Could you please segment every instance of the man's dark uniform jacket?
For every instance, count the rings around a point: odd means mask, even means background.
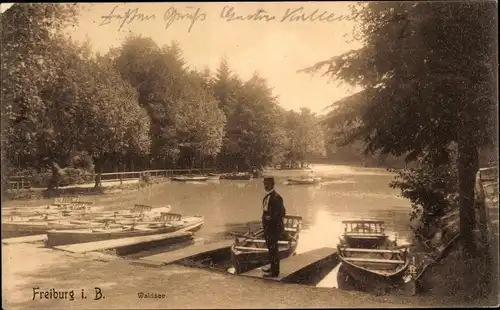
[[[284,230],[284,223],[283,221],[286,214],[286,209],[285,209],[282,197],[274,190],[266,195],[263,200],[263,211],[262,222],[264,230],[265,236],[269,238],[279,238],[283,234]],[[266,211],[266,198],[269,199]],[[269,216],[268,220],[265,216]]]

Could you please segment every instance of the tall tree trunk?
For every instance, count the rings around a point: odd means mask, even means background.
[[[196,157],[196,152],[194,151],[192,151],[192,153],[190,157],[190,174],[192,174],[193,169],[194,169]]]
[[[475,248],[473,232],[475,221],[474,199],[475,177],[477,169],[478,154],[477,147],[470,142],[463,139],[458,144],[458,174],[460,217],[460,234],[462,242],[462,248],[466,257],[475,254]]]
[[[57,168],[53,165],[51,165],[51,170],[52,174],[48,185],[48,190],[53,190],[57,188],[58,187],[59,173]]]
[[[50,161],[52,175],[50,181],[49,179],[48,190],[58,189],[57,188],[59,187],[60,177],[61,171],[60,173],[61,168],[60,167],[57,163],[52,160],[51,163]]]
[[[102,159],[98,159],[94,161],[95,163],[95,174],[96,172],[95,179],[95,183],[94,188],[98,188],[102,187],[101,177],[102,171],[103,163]]]

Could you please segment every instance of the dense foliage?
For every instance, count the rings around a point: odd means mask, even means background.
[[[216,72],[194,70],[184,61],[182,48],[175,42],[165,46],[158,46],[151,38],[131,35],[119,46],[102,55],[93,53],[89,42],[77,43],[63,34],[65,27],[76,25],[79,11],[77,5],[59,4],[15,4],[1,15],[2,40],[2,158],[11,171],[4,171],[6,176],[30,169],[32,174],[39,174],[34,183],[47,182],[50,187],[89,180],[75,176],[97,172],[96,186],[100,186],[100,173],[108,171],[148,169],[190,168],[208,165],[223,170],[247,170],[284,162],[305,162],[312,156],[322,156],[326,153],[322,130],[315,115],[306,109],[299,113],[283,110],[267,81],[257,74],[246,81],[231,71],[226,60],[222,59]],[[51,181],[45,180],[51,173]]]
[[[424,155],[418,159],[416,167],[394,171],[396,174],[395,180],[390,183],[390,187],[400,189],[402,196],[410,200],[412,208],[410,215],[410,222],[417,224],[409,226],[413,230],[414,240],[422,244],[427,244],[434,236],[438,228],[442,226],[441,219],[448,214],[455,212],[458,208],[458,188],[456,162],[456,156],[452,156],[452,160],[438,164],[433,163],[430,157]]]
[[[465,253],[473,252],[472,230],[474,226],[474,182],[478,164],[478,149],[496,142],[496,54],[495,47],[496,3],[492,1],[474,1],[470,2],[377,2],[353,4],[353,18],[359,21],[360,25],[355,34],[364,44],[362,48],[339,55],[305,70],[316,71],[326,67],[326,73],[334,78],[346,83],[363,87],[363,91],[337,104],[331,114],[330,125],[343,134],[340,143],[347,144],[357,141],[363,141],[367,152],[379,152],[396,156],[405,156],[408,162],[425,158],[424,170],[409,170],[401,182],[395,184],[414,202],[431,209],[441,202],[427,191],[429,186],[441,186],[440,182],[433,182],[441,177],[448,179],[453,177],[442,175],[440,168],[449,162],[449,144],[457,144],[457,173],[460,213],[460,231]]]

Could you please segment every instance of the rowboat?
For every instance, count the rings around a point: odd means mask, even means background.
[[[376,248],[388,243],[388,237],[384,231],[384,222],[375,220],[347,220],[341,222],[344,226],[344,233],[340,241],[341,245],[345,244],[351,248]]]
[[[254,233],[249,232],[245,235],[236,238],[235,242],[231,247],[231,262],[235,270],[236,274],[242,273],[254,268],[265,265],[269,263],[269,256],[262,228],[260,230]],[[285,232],[278,242],[279,256],[281,260],[294,254],[298,244],[302,220],[302,217],[298,216],[285,216],[284,220],[285,228]]]
[[[337,247],[339,257],[341,264],[339,274],[343,274],[345,279],[340,279],[339,281],[351,284],[360,289],[377,290],[381,288],[387,289],[396,284],[401,284],[404,276],[409,265],[409,260],[406,248],[402,248],[398,246],[395,240],[390,240],[384,231],[384,222],[375,220],[348,220],[342,222],[344,225],[344,233]]]
[[[321,178],[317,177],[312,177],[314,178],[291,178],[287,179],[287,184],[290,185],[313,185],[321,183]]]
[[[120,227],[111,228],[109,227],[103,227],[87,229],[53,230],[47,231],[47,246],[52,247],[61,245],[82,243],[132,237],[136,237],[161,234],[179,231],[188,232],[195,232],[202,228],[204,221],[204,216],[190,216],[184,217],[179,214],[167,213],[162,215],[161,221],[151,222],[138,222],[120,223]]]
[[[382,248],[374,249],[354,248],[338,245],[338,254],[341,264],[342,273],[346,279],[340,279],[340,281],[350,282],[356,287],[362,290],[375,290],[382,289],[386,290],[396,285],[400,285],[404,283],[404,277],[409,265],[409,260],[406,249],[400,249]]]
[[[219,177],[222,179],[233,180],[251,180],[252,178],[252,174],[248,173],[229,173],[227,174],[223,174]]]
[[[208,180],[219,180],[221,176],[220,174],[209,173],[207,176]]]
[[[87,213],[87,214],[81,216],[81,218],[85,218],[100,222],[104,222],[121,220],[131,218],[144,219],[148,219],[152,220],[159,219],[163,213],[168,213],[171,211],[172,207],[168,205],[161,207],[154,207],[146,205],[139,204],[135,204],[133,208],[127,210],[109,211]]]
[[[204,176],[180,176],[176,177],[172,177],[172,180],[175,181],[185,182],[192,181],[207,181],[208,179],[208,177]]]
[[[53,216],[65,217],[79,215],[87,212],[91,210],[92,202],[79,201],[77,197],[58,197],[53,204],[36,207],[17,207],[6,209],[2,209],[2,218],[8,220],[14,217],[32,217],[42,219]]]
[[[30,220],[6,221],[2,221],[1,227],[2,233],[2,238],[17,237],[44,234],[53,229],[88,229],[101,227],[103,223],[99,223],[90,221],[66,220],[57,219],[53,220],[49,220],[34,219]],[[112,223],[110,227],[118,227],[118,225]]]

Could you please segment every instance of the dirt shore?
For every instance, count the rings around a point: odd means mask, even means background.
[[[76,255],[46,248],[41,244],[15,244],[2,246],[2,305],[4,309],[56,308],[61,309],[88,309],[141,308],[145,309],[166,308],[309,308],[339,307],[343,308],[360,307],[426,307],[465,306],[438,296],[375,296],[358,292],[344,291],[338,289],[309,287],[300,285],[283,284],[217,273],[205,270],[174,265],[158,268],[136,265],[118,257],[97,253],[91,253],[84,255]],[[55,300],[39,299],[39,293],[33,301],[34,286],[44,290],[69,291],[74,289],[74,300]],[[159,294],[160,298],[138,298],[139,293]],[[100,300],[94,300],[96,286],[101,289],[103,296]],[[81,299],[82,288],[88,299]]]

